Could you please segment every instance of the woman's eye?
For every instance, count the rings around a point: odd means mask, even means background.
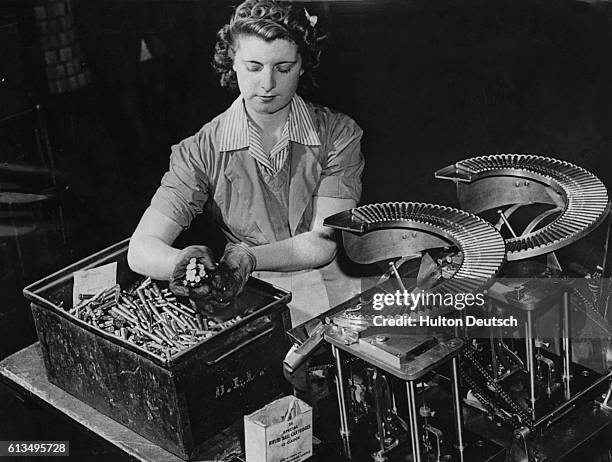
[[[281,73],[289,73],[291,70],[293,66],[283,66],[276,69]]]
[[[256,72],[261,70],[261,66],[259,65],[251,64],[247,64],[246,67],[247,71],[252,72]]]

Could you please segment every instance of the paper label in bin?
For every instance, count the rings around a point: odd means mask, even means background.
[[[312,456],[312,408],[300,399],[292,396],[286,396],[267,405],[263,408],[249,415],[244,417],[246,462],[300,462]]]
[[[84,295],[93,296],[102,291],[116,285],[117,271],[117,262],[113,262],[108,264],[88,270],[76,271],[73,274],[74,279],[73,294],[73,306],[77,305],[80,301],[79,296]]]

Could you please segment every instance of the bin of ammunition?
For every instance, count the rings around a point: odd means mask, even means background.
[[[201,315],[185,301],[177,298],[167,289],[167,284],[140,277],[127,268],[127,239],[27,287],[23,293],[30,301],[49,381],[103,413],[169,451],[187,460],[194,458],[210,438],[237,420],[287,392],[287,384],[282,375],[282,360],[288,348],[285,332],[290,326],[287,304],[291,298],[289,293],[252,277],[244,290],[227,308],[232,314],[225,322],[218,322]],[[117,261],[117,285],[72,304],[73,272],[100,266]]]

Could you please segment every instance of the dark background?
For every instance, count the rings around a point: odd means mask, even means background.
[[[434,180],[433,171],[470,156],[493,153],[535,153],[571,161],[597,174],[608,187],[612,182],[612,6],[606,2],[491,0],[348,1],[303,3],[330,35],[319,73],[320,90],[306,97],[351,115],[365,131],[362,146],[366,161],[362,202],[421,201],[456,205],[453,184]],[[218,28],[227,21],[236,2],[213,0],[189,1],[113,1],[75,0],[73,10],[84,66],[91,72],[92,82],[81,89],[61,94],[50,94],[30,2],[0,0],[0,161],[4,165],[31,165],[41,169],[0,179],[0,188],[12,183],[31,193],[50,181],[47,166],[37,165],[32,138],[32,121],[29,117],[4,119],[39,103],[44,111],[58,180],[54,205],[44,208],[30,223],[36,230],[23,236],[3,235],[0,239],[0,358],[36,340],[28,308],[20,293],[23,286],[130,235],[166,169],[171,145],[190,135],[229,105],[235,96],[220,88],[209,64]],[[140,63],[140,42],[144,38],[154,59]],[[7,215],[0,213],[0,224],[10,224]],[[64,223],[66,243],[57,232]],[[195,224],[191,233],[205,232]],[[23,253],[20,259],[15,250],[18,243]],[[63,207],[61,220],[56,206]]]

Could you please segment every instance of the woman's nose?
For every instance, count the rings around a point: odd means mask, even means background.
[[[268,92],[275,88],[275,82],[274,71],[272,68],[264,69],[261,76],[261,86],[264,91]]]

